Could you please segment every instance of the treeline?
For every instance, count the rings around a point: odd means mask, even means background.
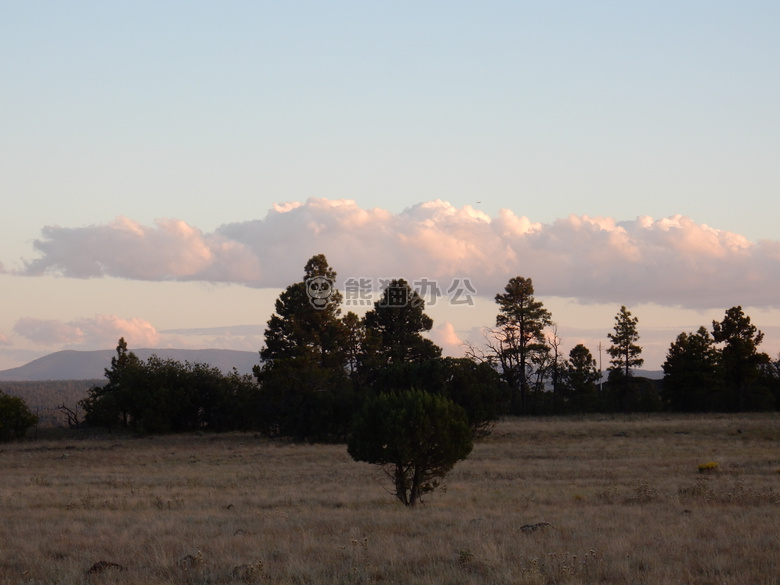
[[[86,424],[102,426],[110,429],[123,428],[145,433],[181,432],[202,429],[217,431],[238,430],[250,430],[256,427],[258,389],[251,376],[239,374],[235,371],[225,376],[218,368],[199,363],[179,362],[172,359],[162,359],[155,355],[144,361],[128,350],[125,340],[121,338],[117,347],[117,352],[105,374],[107,381],[104,385],[90,388],[87,397],[79,402],[84,411]]]
[[[774,360],[767,354],[758,350],[765,336],[751,321],[739,305],[727,310],[722,321],[713,321],[711,333],[703,325],[695,332],[681,332],[669,348],[663,367],[664,373],[663,397],[666,406],[671,410],[687,412],[704,411],[755,411],[780,409],[780,356]]]
[[[82,404],[88,423],[151,432],[174,432],[197,429],[228,430],[257,430],[269,436],[288,436],[310,440],[345,440],[356,413],[366,401],[381,395],[420,390],[443,398],[463,409],[474,434],[485,432],[499,415],[556,414],[598,412],[744,410],[776,409],[780,401],[780,362],[756,350],[763,338],[738,306],[727,311],[723,321],[713,323],[712,335],[704,328],[695,333],[682,333],[670,348],[662,383],[633,375],[642,362],[637,318],[622,306],[608,335],[610,362],[605,382],[589,348],[579,344],[564,357],[551,313],[534,296],[531,278],[513,277],[496,299],[498,310],[494,327],[487,330],[483,345],[470,347],[465,358],[447,358],[425,334],[433,327],[423,299],[402,279],[392,280],[372,308],[362,318],[352,312],[341,314],[342,296],[333,286],[337,276],[322,254],[308,260],[302,281],[293,284],[280,294],[265,332],[265,342],[253,376],[225,375],[210,366],[152,358],[142,363],[121,340],[103,386],[92,387]]]
[[[287,436],[309,440],[345,440],[355,415],[368,399],[384,392],[418,389],[446,398],[465,410],[473,434],[484,433],[501,412],[508,399],[508,388],[492,365],[465,358],[442,358],[441,349],[422,334],[432,328],[432,320],[424,312],[424,300],[402,279],[394,280],[372,310],[361,318],[351,312],[341,316],[341,293],[332,289],[325,303],[319,303],[309,286],[314,278],[334,283],[336,275],[321,254],[307,262],[303,281],[291,285],[279,296],[265,332],[265,343],[253,376],[227,375],[201,364],[185,364],[153,357],[144,362],[135,357],[122,338],[106,375],[107,383],[90,389],[88,397],[81,402],[87,424],[149,432],[174,432],[198,429],[225,430],[257,430],[269,436]]]

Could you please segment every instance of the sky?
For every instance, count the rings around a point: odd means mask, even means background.
[[[461,355],[465,342],[480,343],[482,328],[495,323],[495,296],[514,275],[533,279],[536,295],[552,313],[565,352],[583,342],[598,356],[622,304],[636,316],[647,369],[659,369],[676,335],[722,319],[726,309],[739,304],[766,336],[761,348],[775,357],[780,351],[780,108],[779,43],[780,5],[767,2],[594,2],[173,2],[2,2],[0,9],[0,370],[63,349],[109,349],[123,335],[132,347],[217,347],[258,351],[279,290],[302,278],[305,262],[323,252],[338,273],[341,288],[353,277],[377,293],[384,278],[401,277],[441,293],[430,296],[427,311],[435,319],[431,336],[450,355]],[[343,310],[366,310],[356,302]]]

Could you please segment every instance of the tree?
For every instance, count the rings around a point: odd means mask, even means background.
[[[773,396],[774,400],[775,409],[780,410],[780,353],[776,358],[770,361],[762,367],[762,379]]]
[[[291,436],[306,440],[344,437],[354,408],[352,387],[357,378],[350,379],[348,368],[357,366],[357,356],[350,354],[358,340],[361,331],[347,328],[354,325],[354,317],[348,317],[346,322],[339,318],[342,296],[335,287],[336,272],[329,266],[326,257],[320,254],[312,257],[305,265],[303,281],[289,285],[276,301],[275,312],[269,320],[265,333],[265,345],[260,352],[262,364],[253,369],[260,386],[260,408],[259,419],[264,431],[269,434]]]
[[[598,383],[601,377],[596,361],[587,347],[582,344],[578,344],[570,351],[568,360],[565,365],[563,376],[565,392],[570,400],[574,410],[578,412],[592,412],[596,410],[598,405]]]
[[[730,396],[728,408],[731,410],[764,409],[771,406],[772,400],[767,389],[759,384],[762,368],[771,361],[767,354],[757,350],[758,346],[762,343],[764,336],[744,313],[741,306],[736,306],[727,310],[722,322],[713,321],[713,338],[716,343],[723,344],[721,351],[722,374]]]
[[[624,377],[630,377],[632,368],[640,367],[645,361],[639,357],[643,349],[635,343],[639,338],[637,327],[639,318],[632,316],[631,312],[627,310],[625,306],[622,306],[615,318],[614,332],[607,335],[612,344],[607,351],[612,358],[610,371],[619,371]]]
[[[265,333],[265,345],[259,353],[265,369],[270,368],[276,360],[293,359],[325,367],[342,367],[344,359],[341,349],[342,329],[339,322],[341,293],[335,289],[336,273],[329,265],[325,256],[321,254],[312,257],[305,265],[303,280],[289,286],[280,295],[275,304],[275,312],[268,321]],[[324,287],[330,287],[326,297]]]
[[[672,410],[685,412],[706,411],[722,408],[719,396],[722,385],[719,369],[719,352],[713,339],[706,328],[702,326],[694,333],[681,332],[670,346],[663,367],[664,375],[662,397],[667,407]]]
[[[562,379],[565,372],[565,366],[562,362],[561,357],[561,347],[562,341],[558,333],[558,324],[552,323],[552,330],[548,338],[548,354],[546,362],[544,365],[544,374],[542,377],[542,385],[544,382],[544,378],[549,378],[551,385],[554,399],[553,406],[554,412],[561,412],[565,409],[563,403],[565,390],[562,386]]]
[[[85,423],[89,425],[108,427],[109,431],[118,424],[128,427],[130,411],[133,407],[132,389],[135,382],[141,362],[133,352],[129,352],[127,343],[124,338],[120,337],[116,350],[116,355],[111,360],[111,367],[104,370],[104,375],[108,382],[103,386],[96,386],[89,389],[87,397],[79,403],[85,412]]]
[[[343,334],[343,348],[345,359],[346,369],[352,382],[355,391],[360,393],[363,383],[363,375],[365,371],[366,356],[372,352],[369,346],[369,339],[365,325],[365,321],[354,312],[349,311],[341,319]]]
[[[507,397],[506,386],[496,371],[486,362],[476,362],[467,358],[440,357],[420,363],[409,362],[387,366],[372,383],[371,391],[375,393],[404,391],[416,388],[425,388],[429,393],[446,397],[465,410],[475,437],[485,437],[491,432],[493,423],[504,410]]]
[[[611,358],[609,372],[609,379],[613,390],[617,390],[618,400],[622,405],[623,410],[628,412],[630,405],[630,392],[636,389],[636,385],[631,382],[632,368],[640,367],[645,361],[639,357],[643,348],[635,344],[639,337],[637,328],[638,318],[633,316],[623,305],[615,318],[614,333],[608,333],[608,337],[612,344],[607,350]]]
[[[423,332],[431,331],[433,320],[424,313],[425,301],[409,285],[405,279],[393,279],[385,289],[382,296],[374,305],[374,309],[366,313],[364,320],[367,333],[373,340],[375,351],[374,361],[379,367],[394,364],[411,362],[420,363],[441,356],[441,349],[430,340],[422,336]]]
[[[518,276],[510,279],[503,294],[497,294],[495,300],[499,307],[499,312],[496,318],[496,328],[490,332],[487,360],[497,368],[510,388],[510,408],[512,412],[528,414],[529,410],[528,397],[530,385],[529,379],[533,369],[533,360],[545,357],[548,351],[543,329],[552,324],[551,314],[543,307],[543,303],[534,299],[532,279]]]
[[[368,399],[354,421],[348,443],[348,453],[356,460],[382,466],[393,481],[395,495],[405,506],[413,506],[426,494],[436,489],[445,475],[461,460],[466,458],[472,449],[472,434],[465,411],[447,398],[418,390],[408,390],[403,392],[380,394]]]
[[[455,358],[447,357],[436,361],[442,364],[441,369],[445,378],[442,395],[446,397],[465,410],[475,438],[485,437],[490,434],[494,423],[503,409],[507,398],[506,387],[496,371],[487,363],[479,363],[467,358]]]
[[[24,437],[29,429],[37,424],[39,418],[31,412],[24,400],[18,397],[8,395],[0,390],[0,441],[7,441],[20,439]]]

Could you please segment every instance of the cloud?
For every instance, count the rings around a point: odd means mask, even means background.
[[[456,332],[451,322],[445,322],[437,326],[434,326],[428,335],[433,342],[441,348],[444,355],[454,357],[463,357],[465,353],[465,347],[464,342]]]
[[[120,217],[109,224],[76,228],[64,228],[57,226],[46,226],[43,230],[43,238],[35,241],[34,246],[42,254],[41,258],[27,263],[23,274],[36,275],[52,272],[75,278],[111,276],[142,280],[200,280],[218,282],[236,282],[251,283],[260,281],[259,260],[256,254],[242,243],[224,238],[218,234],[206,234],[180,220],[167,219],[157,220],[154,227],[144,226],[125,217]]]
[[[12,345],[12,343],[8,338],[7,336],[0,332],[0,345]]]
[[[124,319],[114,315],[98,315],[93,318],[81,318],[68,322],[30,318],[19,319],[14,326],[14,332],[38,344],[45,345],[57,345],[93,347],[113,347],[120,337],[124,337],[129,345],[137,347],[154,347],[161,339],[160,335],[150,323],[139,318]]]
[[[190,328],[168,329],[159,331],[163,335],[165,345],[169,347],[186,348],[190,347],[197,348],[203,347],[227,349],[246,351],[257,351],[265,344],[264,337],[265,326],[257,324],[232,326]]]
[[[223,225],[213,233],[205,233],[179,220],[157,220],[153,226],[143,226],[125,217],[108,224],[74,228],[47,226],[34,246],[41,256],[27,263],[23,275],[53,274],[79,278],[110,276],[146,280],[191,280],[238,283],[254,287],[282,287],[301,279],[305,262],[314,254],[324,253],[342,281],[348,277],[404,276],[409,281],[425,278],[436,280],[444,291],[457,278],[467,278],[478,294],[491,297],[502,290],[509,278],[520,275],[532,278],[538,296],[573,297],[584,303],[653,303],[694,308],[728,307],[734,305],[780,307],[780,240],[752,242],[738,234],[719,230],[678,215],[661,219],[642,217],[626,222],[607,217],[571,216],[543,225],[504,208],[493,218],[469,206],[458,208],[439,200],[417,204],[396,214],[378,208],[364,209],[351,200],[313,199],[276,205],[261,219]]]

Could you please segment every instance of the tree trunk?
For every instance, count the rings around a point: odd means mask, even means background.
[[[412,484],[410,489],[408,506],[415,506],[415,505],[419,499],[420,491],[421,475],[421,470],[415,465],[412,480]]]

